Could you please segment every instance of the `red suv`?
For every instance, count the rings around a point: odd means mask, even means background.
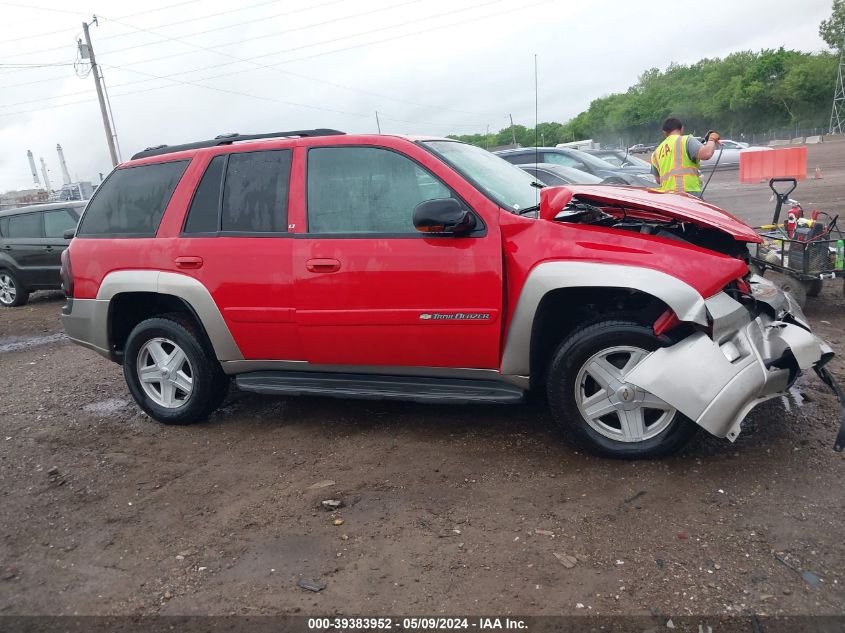
[[[813,368],[833,384],[823,365],[833,356],[830,347],[813,335],[798,305],[766,280],[748,275],[746,245],[759,239],[747,225],[717,208],[686,195],[615,186],[574,186],[543,189],[524,171],[479,148],[446,139],[345,134],[332,130],[306,130],[262,135],[230,135],[203,142],[146,149],[113,171],[88,204],[63,262],[65,330],[73,340],[122,365],[130,392],[147,414],[164,423],[183,424],[203,419],[223,401],[232,376],[241,390],[283,395],[306,394],[448,403],[519,402],[528,389],[545,391],[554,417],[572,439],[602,455],[633,458],[665,455],[684,445],[699,427],[732,441],[753,405],[786,391],[802,370]]]

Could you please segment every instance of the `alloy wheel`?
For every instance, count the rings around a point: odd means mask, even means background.
[[[4,273],[0,275],[0,301],[5,305],[11,305],[15,300],[17,296],[17,289],[14,281],[9,274]]]
[[[173,409],[183,406],[189,399],[194,389],[194,374],[191,364],[182,348],[173,341],[163,337],[149,339],[139,350],[137,358],[137,373],[140,384],[145,394],[154,402],[160,406]]]
[[[575,398],[579,411],[589,426],[603,436],[622,442],[642,442],[658,435],[668,427],[676,416],[677,411],[660,398],[628,382],[626,376],[650,353],[641,348],[629,346],[617,346],[600,351],[589,358],[580,369],[575,382]]]

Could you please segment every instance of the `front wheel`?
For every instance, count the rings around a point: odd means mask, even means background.
[[[123,364],[126,381],[132,395],[141,408],[154,419],[165,424],[189,424],[203,419],[221,403],[226,394],[229,382],[213,353],[193,323],[179,315],[174,314],[145,320],[137,325],[130,334],[125,347]]]
[[[673,453],[685,446],[698,430],[696,425],[670,405],[656,396],[628,382],[626,377],[649,353],[665,345],[665,341],[654,334],[651,328],[630,321],[610,320],[585,326],[577,330],[561,343],[553,358],[547,380],[547,393],[552,414],[569,438],[578,446],[605,457],[635,459],[662,457]]]

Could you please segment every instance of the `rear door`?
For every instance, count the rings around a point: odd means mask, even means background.
[[[3,230],[4,236],[2,252],[11,259],[12,265],[16,268],[22,284],[27,287],[32,287],[42,283],[46,273],[42,270],[44,258],[43,231],[41,212],[35,211],[9,216],[5,220]]]
[[[412,219],[415,206],[426,200],[453,197],[469,208],[460,196],[418,160],[388,147],[361,145],[338,145],[302,148],[306,156],[306,232],[295,239],[293,266],[296,278],[296,318],[306,358],[312,364],[340,366],[400,367],[497,368],[502,300],[502,256],[498,224],[485,223],[476,209],[477,229],[465,237],[437,236],[416,232]]]
[[[302,360],[302,352],[294,321],[293,278],[291,267],[292,237],[288,232],[288,207],[292,153],[289,148],[220,154],[211,158],[194,195],[177,243],[176,263],[178,272],[197,278],[210,292],[245,359]]]

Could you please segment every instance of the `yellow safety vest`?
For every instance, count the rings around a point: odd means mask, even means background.
[[[700,161],[689,159],[686,150],[686,142],[690,135],[669,135],[655,150],[651,157],[651,163],[658,171],[660,175],[660,183],[659,190],[664,191],[689,192],[701,192]]]

